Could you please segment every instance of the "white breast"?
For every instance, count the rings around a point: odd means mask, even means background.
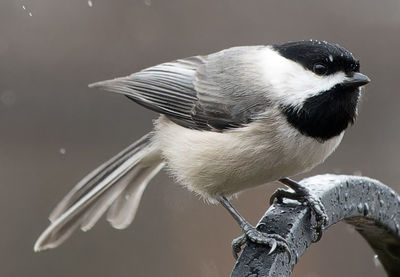
[[[312,138],[303,136],[288,124],[285,119],[276,120],[280,113],[272,110],[269,115],[263,120],[245,127],[223,132],[198,131],[182,127],[162,116],[155,122],[154,141],[161,150],[163,157],[166,161],[170,172],[181,184],[211,201],[217,196],[229,196],[245,189],[267,183],[284,177],[288,177],[309,170],[322,162],[331,154],[341,141],[344,133],[323,143]],[[273,122],[270,118],[274,118]]]

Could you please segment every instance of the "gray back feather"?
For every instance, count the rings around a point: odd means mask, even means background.
[[[90,86],[124,94],[134,101],[152,110],[166,115],[174,122],[188,128],[219,131],[239,127],[249,123],[265,111],[268,106],[265,88],[259,83],[260,73],[254,64],[257,60],[257,52],[265,46],[247,46],[230,48],[207,56],[196,56],[154,66],[133,74],[129,76],[96,83]]]

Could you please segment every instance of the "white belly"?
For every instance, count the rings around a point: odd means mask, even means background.
[[[292,176],[311,169],[322,162],[331,154],[341,141],[343,134],[322,143],[312,138],[303,136],[296,130],[288,125],[283,117],[279,126],[266,119],[246,127],[234,129],[229,131],[219,132],[202,131],[187,129],[172,122],[162,115],[155,123],[154,141],[160,149],[170,172],[178,181],[189,189],[212,201],[217,196],[229,196],[245,189],[267,183],[285,177]],[[277,114],[271,116],[276,119]]]

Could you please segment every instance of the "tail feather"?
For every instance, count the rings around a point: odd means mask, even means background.
[[[107,219],[114,228],[119,229],[123,229],[129,226],[132,222],[135,216],[140,203],[140,200],[144,191],[146,187],[150,181],[163,167],[164,163],[160,162],[160,163],[148,168],[141,169],[141,172],[138,173],[134,181],[130,183],[123,193],[119,195],[117,199],[113,202],[107,214]]]
[[[60,202],[53,210],[48,218],[52,222],[54,221],[69,208],[96,186],[99,182],[111,173],[127,159],[134,154],[139,151],[144,147],[149,144],[150,138],[150,134],[147,134],[116,155],[112,158],[95,169],[83,178]]]
[[[100,218],[107,210],[111,205],[127,187],[130,180],[132,174],[128,174],[122,178],[116,183],[110,187],[110,189],[102,194],[99,198],[90,208],[85,214],[82,221],[80,226],[82,231],[89,231],[97,222]],[[130,172],[134,173],[135,169]]]
[[[112,216],[110,221],[114,225],[113,221],[122,223],[116,223],[116,226],[125,226],[120,228],[124,228],[131,223],[135,215],[141,197],[146,186],[150,180],[162,168],[163,164],[156,149],[150,142],[150,135],[147,135],[93,171],[88,175],[73,188],[54,210],[50,216],[51,225],[41,234],[34,246],[35,251],[38,251],[56,247],[66,240],[78,227],[85,231],[89,230],[107,210],[112,205],[114,201],[121,202],[120,197],[126,194],[123,190],[127,189],[128,193],[132,195],[131,201],[127,201],[122,205],[117,203],[118,208],[113,208],[111,213],[119,216]],[[130,211],[121,211],[126,208],[135,208]],[[123,215],[128,216],[128,218],[124,220]]]

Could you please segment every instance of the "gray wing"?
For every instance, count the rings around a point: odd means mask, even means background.
[[[239,127],[249,123],[265,111],[268,104],[265,88],[257,84],[256,80],[259,74],[252,59],[254,55],[262,46],[236,47],[206,56],[196,56],[162,64],[142,70],[129,76],[92,84],[90,87],[96,87],[123,94],[143,106],[167,116],[176,123],[185,127],[194,129],[219,131]]]

